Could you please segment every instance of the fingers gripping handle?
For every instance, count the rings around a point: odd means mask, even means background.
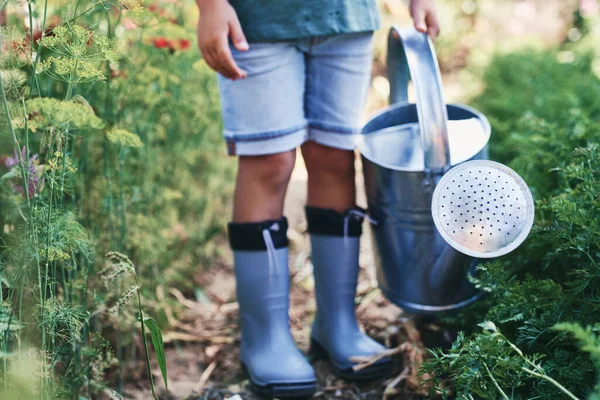
[[[419,32],[412,28],[400,29],[393,27],[390,31],[388,41],[387,74],[390,85],[390,104],[409,101],[407,92],[409,76],[412,80],[417,94],[417,100],[416,104],[418,116],[422,146],[424,153],[425,168],[433,172],[443,172],[450,167],[450,158],[447,127],[447,111],[442,91],[440,71],[432,43],[427,35]]]

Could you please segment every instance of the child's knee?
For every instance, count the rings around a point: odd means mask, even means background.
[[[309,173],[313,172],[316,174],[325,173],[343,176],[354,174],[354,166],[355,156],[353,151],[339,149],[320,145],[316,143],[308,142],[302,148],[303,154]]]
[[[275,188],[287,186],[295,164],[295,150],[282,153],[257,156],[252,156],[240,157],[240,174],[246,176],[250,176],[258,182],[263,185]]]

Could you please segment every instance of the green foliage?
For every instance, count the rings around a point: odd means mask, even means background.
[[[141,332],[150,384],[154,392],[146,333],[148,329],[166,386],[166,365],[160,330],[166,323],[164,298],[156,299],[158,286],[174,286],[191,291],[198,265],[209,264],[216,252],[212,239],[224,231],[235,163],[226,157],[222,140],[216,80],[192,47],[193,27],[181,25],[187,4],[166,5],[168,12],[152,12],[136,0],[120,2],[83,0],[75,2],[54,2],[47,10],[44,2],[25,2],[33,22],[29,31],[23,31],[22,16],[8,16],[14,25],[0,31],[0,149],[0,393],[11,398],[99,398],[115,394],[108,384],[120,391],[128,373],[125,362],[133,357],[134,339]],[[35,387],[24,387],[17,377],[21,364],[16,361],[29,347],[35,358]],[[174,45],[167,49],[154,47],[154,38],[161,36]],[[96,256],[110,251],[108,261]],[[176,303],[168,307],[177,312]]]
[[[508,163],[528,182],[536,198],[536,225],[529,239],[516,251],[508,256],[479,266],[479,275],[472,280],[482,289],[490,293],[486,301],[452,319],[493,321],[499,328],[489,329],[489,324],[483,332],[469,330],[461,335],[448,352],[434,351],[432,361],[425,366],[426,371],[436,371],[455,380],[455,391],[459,398],[472,398],[474,394],[486,399],[579,398],[598,396],[598,322],[600,318],[600,121],[600,80],[591,71],[592,58],[589,54],[578,55],[573,63],[560,64],[554,51],[543,53],[525,52],[496,58],[486,74],[486,89],[474,102],[493,123],[492,154]],[[436,382],[436,390],[443,392],[443,384]]]
[[[81,337],[81,333],[84,324],[87,319],[86,313],[82,306],[70,304],[66,302],[62,302],[54,297],[43,304],[43,310],[41,310],[45,317],[42,321],[43,327],[47,332],[50,332],[53,339],[63,343],[72,345],[79,341]]]
[[[162,335],[160,328],[154,319],[150,317],[146,317],[143,322],[150,331],[152,343],[154,348],[157,361],[159,365],[165,386],[168,390],[167,377],[167,371],[166,360]]]
[[[589,353],[598,365],[600,365],[600,324],[596,324],[593,326],[589,326],[585,328],[575,324],[565,323],[555,325],[554,329],[561,331],[570,332],[577,340],[582,350]]]
[[[479,325],[483,328],[483,332],[472,339],[468,339],[461,333],[450,349],[445,353],[438,349],[431,350],[432,360],[428,362],[427,368],[436,369],[438,373],[450,378],[457,388],[456,394],[460,399],[483,398],[492,399],[509,397],[502,388],[510,388],[509,394],[513,399],[515,390],[523,385],[528,376],[526,370],[533,365],[535,369],[542,356],[537,354],[527,358],[497,330],[496,325],[489,321]],[[451,393],[446,389],[438,389],[438,394],[442,394],[445,399]]]
[[[92,251],[87,232],[81,224],[77,221],[75,216],[72,212],[63,210],[53,210],[49,207],[40,206],[32,213],[35,220],[34,233],[39,239],[38,253],[41,260],[46,261],[67,260],[71,259],[74,255],[80,255],[89,260],[92,255]]]
[[[167,388],[167,378],[166,361],[162,336],[159,326],[153,318],[144,316],[142,301],[139,288],[139,280],[134,265],[128,257],[118,252],[110,252],[106,254],[106,258],[108,265],[103,271],[106,285],[117,277],[129,274],[134,277],[136,285],[131,287],[117,302],[109,311],[114,312],[119,310],[135,295],[137,295],[137,310],[139,314],[138,318],[141,328],[142,340],[144,347],[146,359],[146,364],[153,396],[157,399],[154,382],[150,365],[149,347],[146,338],[145,330],[146,326],[150,330],[152,343],[155,350],[156,357],[159,364],[165,385]]]
[[[511,163],[516,159],[523,160],[518,162],[519,167],[525,166],[526,161],[543,156],[550,157],[547,164],[556,167],[569,158],[574,148],[585,146],[585,141],[590,135],[598,138],[598,129],[592,126],[600,116],[600,81],[591,71],[593,54],[578,54],[572,63],[558,63],[556,51],[544,52],[530,50],[496,57],[484,73],[485,91],[473,101],[474,106],[486,115],[492,125],[493,137],[492,158]],[[546,174],[542,181],[535,180],[535,184],[544,184],[549,179]],[[540,173],[546,173],[548,169],[542,169]]]

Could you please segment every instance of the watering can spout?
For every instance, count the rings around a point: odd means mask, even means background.
[[[447,171],[450,167],[450,155],[447,124],[448,116],[441,86],[441,79],[430,79],[430,77],[440,77],[439,67],[431,41],[427,35],[419,32],[413,28],[400,29],[393,27],[390,31],[388,39],[387,75],[390,85],[390,104],[408,102],[408,85],[409,77],[413,81],[417,97],[416,102],[422,146],[424,154],[424,163],[426,169],[435,173]]]

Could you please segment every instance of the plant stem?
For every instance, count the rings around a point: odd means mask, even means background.
[[[524,372],[528,373],[533,376],[546,380],[551,383],[572,399],[575,400],[580,400],[576,396],[558,382],[552,378],[545,374],[544,370],[526,357],[520,349],[503,335],[499,332],[498,334],[525,362],[534,368],[534,369],[541,372],[530,370],[525,367],[520,367]]]
[[[21,151],[17,137],[13,126],[12,121],[10,110],[8,106],[8,102],[6,96],[5,88],[1,74],[0,75],[0,94],[7,120],[10,132],[12,136],[18,161],[21,167],[21,173],[23,181],[23,187],[27,189],[27,175],[26,171],[28,169],[22,156]],[[29,211],[31,210],[31,206],[29,197],[29,193],[25,193],[25,198],[26,196]],[[0,48],[2,44],[2,37],[0,31]],[[27,159],[27,164],[29,161]],[[28,156],[26,153],[26,157]]]
[[[41,93],[36,73],[37,64],[41,54],[43,48],[40,46],[37,52],[33,63],[32,70],[32,80],[30,86],[33,87],[35,82],[35,86],[37,89],[37,93],[40,97]],[[47,17],[48,0],[45,0],[43,13],[43,17],[41,29],[41,38],[43,38],[45,34],[46,21]],[[30,35],[31,39],[30,42],[31,49],[33,50],[33,30],[31,1],[28,1],[28,8],[30,23]]]
[[[24,191],[26,194],[28,201],[28,217],[29,221],[26,224],[25,235],[27,235],[29,227],[31,229],[31,221],[33,221],[32,209],[29,200],[29,182],[30,178],[29,173],[29,131],[28,110],[24,99],[21,99],[24,114],[25,136],[26,136],[25,143],[25,153],[27,160],[27,167],[25,171],[25,183],[26,185]]]
[[[548,381],[552,384],[559,389],[569,397],[574,400],[581,400],[577,397],[567,389],[558,382],[552,378],[547,375],[535,372],[524,367],[521,367],[522,370],[527,373],[531,375]]]
[[[96,7],[98,3],[95,3],[84,11],[79,14],[76,15],[72,18],[66,21],[65,20],[65,24],[70,24],[70,23],[75,21],[87,13],[92,10]]]
[[[77,70],[79,63],[79,59],[77,56],[75,59],[75,65],[74,69],[71,73],[70,79],[68,83],[68,87],[67,92],[65,98],[67,101],[71,100],[75,81],[77,72]]]
[[[137,287],[138,311],[140,315],[140,319],[142,338],[145,352],[147,371],[148,369],[149,378],[151,386],[151,390],[153,395],[156,400],[159,400],[155,392],[155,388],[153,379],[152,375],[148,345],[146,337],[145,329],[144,316],[142,306],[139,281],[136,272],[133,273],[136,283]]]
[[[509,400],[509,398],[506,394],[501,388],[496,381],[488,367],[485,363],[482,363],[485,368],[488,375],[492,381],[492,382],[496,388],[500,393],[505,400]]]

